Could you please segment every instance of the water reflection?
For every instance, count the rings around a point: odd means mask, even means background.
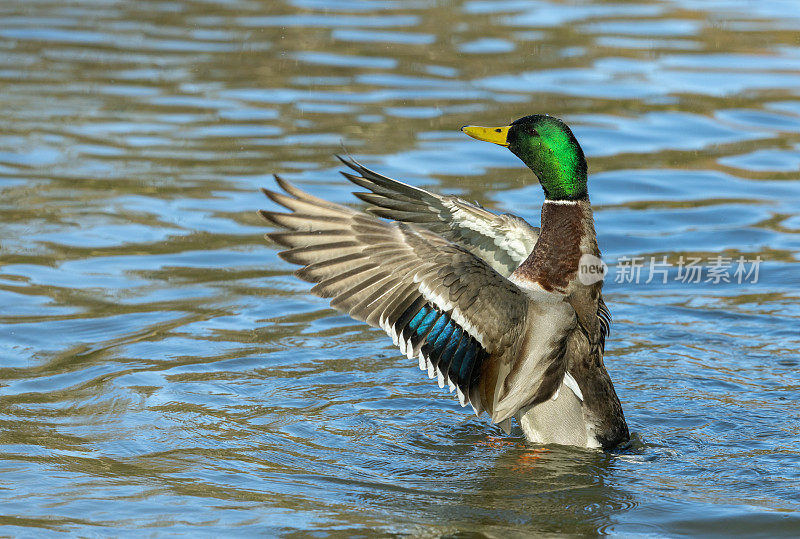
[[[613,522],[615,515],[630,509],[635,505],[634,496],[613,485],[615,458],[610,455],[564,448],[554,447],[546,449],[519,449],[502,453],[493,468],[485,471],[477,489],[468,496],[466,502],[470,507],[471,518],[453,518],[451,522],[455,525],[473,520],[476,525],[487,526],[487,533],[505,534],[509,532],[508,525],[512,521],[518,525],[517,536],[524,536],[532,532],[589,535],[605,532]]]

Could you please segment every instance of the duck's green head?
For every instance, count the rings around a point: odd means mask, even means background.
[[[531,115],[518,119],[508,126],[494,127],[464,126],[462,131],[474,138],[507,147],[529,167],[537,176],[544,190],[546,198],[550,200],[573,200],[582,199],[587,196],[587,167],[583,152],[570,128],[560,119],[546,115]]]

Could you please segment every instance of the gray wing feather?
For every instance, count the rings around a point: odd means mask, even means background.
[[[525,220],[510,214],[495,214],[481,207],[454,196],[437,195],[376,173],[354,160],[336,156],[359,175],[342,172],[351,182],[371,192],[354,194],[369,204],[368,212],[384,218],[418,225],[458,245],[485,261],[502,276],[509,276],[531,253],[539,235],[539,229],[531,226]]]
[[[289,249],[279,254],[283,259],[302,266],[295,274],[302,279],[316,283],[311,292],[330,299],[333,307],[373,326],[383,328],[410,358],[417,354],[419,348],[401,336],[398,320],[417,304],[428,303],[447,313],[492,356],[502,355],[520,338],[528,306],[525,294],[489,264],[466,249],[426,229],[405,223],[389,222],[309,195],[276,176],[276,181],[285,193],[263,190],[270,199],[294,213],[259,211],[260,215],[272,224],[286,230],[266,234],[268,238]],[[464,391],[476,410],[484,409],[478,391]],[[439,374],[447,379],[447,372]]]

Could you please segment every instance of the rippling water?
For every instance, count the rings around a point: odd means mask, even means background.
[[[800,534],[800,330],[800,15],[795,1],[675,0],[624,2],[374,0],[56,2],[44,1],[0,3],[0,433],[0,534],[29,535],[65,531],[75,534],[275,534],[517,536],[541,533],[647,535]],[[508,435],[467,413],[396,352],[383,334],[338,314],[308,292],[266,242],[255,209],[269,206],[257,190],[279,171],[319,196],[354,203],[332,155],[344,145],[367,164],[392,176],[538,221],[542,191],[510,153],[459,134],[462,123],[501,124],[535,111],[556,114],[570,122],[588,154],[600,245],[616,277],[604,286],[615,321],[606,359],[635,437],[630,448],[613,453],[525,445],[520,430]],[[676,267],[649,281],[651,260],[686,258],[760,261],[758,278],[680,282]],[[635,256],[643,263],[639,283],[622,270]]]

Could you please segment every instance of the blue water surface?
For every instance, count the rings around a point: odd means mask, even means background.
[[[800,532],[800,55],[800,16],[794,1],[659,0],[562,2],[557,0],[372,0],[58,2],[44,1],[0,4],[0,534],[12,536],[170,536],[174,535],[527,537],[543,535],[694,536],[797,536]],[[412,184],[461,196],[538,223],[543,194],[534,178],[509,151],[464,137],[461,124],[500,125],[530,113],[553,113],[569,122],[587,153],[599,241],[610,270],[603,291],[614,318],[605,358],[634,436],[629,448],[609,453],[556,446],[528,446],[518,428],[509,435],[470,413],[394,349],[386,335],[337,313],[296,278],[262,235],[269,230],[254,212],[270,205],[258,191],[278,172],[321,197],[359,206],[332,155],[346,148],[372,167]],[[697,281],[684,274],[690,258],[702,269]]]

